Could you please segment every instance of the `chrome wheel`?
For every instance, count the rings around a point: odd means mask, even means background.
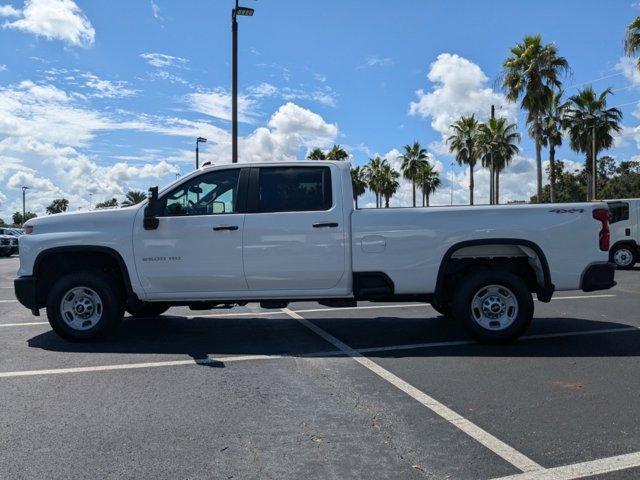
[[[505,329],[512,325],[518,314],[518,302],[516,297],[512,291],[505,287],[500,285],[489,285],[483,287],[477,291],[473,297],[471,304],[471,312],[473,320],[482,327],[488,330],[497,331]]]
[[[633,261],[633,253],[628,248],[624,247],[619,247],[615,252],[613,257],[616,264],[621,267],[626,267],[630,266]]]
[[[60,314],[67,325],[75,330],[88,330],[97,324],[101,318],[103,310],[102,301],[99,295],[93,290],[87,287],[82,286],[75,287],[66,292],[60,303]]]

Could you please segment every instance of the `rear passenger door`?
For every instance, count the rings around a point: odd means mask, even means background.
[[[251,168],[249,192],[243,237],[243,260],[246,281],[251,291],[271,291],[276,290],[299,291],[310,291],[327,290],[337,286],[345,272],[345,228],[341,206],[336,199],[340,198],[341,187],[330,166],[280,166]]]

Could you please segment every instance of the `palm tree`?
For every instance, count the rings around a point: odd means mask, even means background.
[[[348,159],[349,155],[340,145],[334,144],[331,150],[327,153],[326,158],[328,160],[339,160],[339,161]]]
[[[593,172],[592,166],[597,160],[598,152],[611,148],[614,141],[613,133],[617,133],[621,131],[622,112],[617,108],[607,108],[607,96],[613,93],[609,87],[598,95],[591,85],[569,98],[564,117],[564,124],[569,133],[571,149],[579,153],[585,153],[585,171],[596,176],[597,172]],[[595,199],[595,192],[591,192],[591,196]],[[595,152],[595,159],[592,157]]]
[[[381,204],[381,173],[383,166],[387,163],[386,159],[382,159],[378,156],[370,159],[369,164],[365,168],[365,177],[368,187],[376,196],[376,208],[380,208]]]
[[[413,207],[416,207],[416,178],[417,174],[428,159],[428,155],[426,149],[422,148],[421,147],[418,141],[414,141],[413,145],[405,145],[403,154],[398,157],[402,160],[401,169],[404,179],[412,181]]]
[[[627,26],[626,31],[624,45],[624,49],[627,56],[631,56],[637,53],[640,48],[640,17],[637,17]],[[637,62],[638,69],[640,69],[640,57]]]
[[[543,45],[541,35],[525,36],[522,42],[516,44],[511,50],[511,55],[503,62],[503,74],[502,83],[506,93],[507,99],[514,102],[521,98],[521,107],[528,112],[527,123],[534,125],[530,132],[534,134],[536,152],[537,190],[538,199],[542,198],[542,167],[541,152],[542,144],[541,135],[540,118],[554,91],[561,88],[560,76],[569,70],[568,61],[563,57],[559,56],[556,46],[552,44]]]
[[[554,93],[542,114],[540,127],[541,129],[541,144],[549,147],[549,181],[550,203],[556,202],[556,179],[555,154],[556,148],[562,144],[562,133],[564,112],[566,107],[561,101],[563,92],[554,92]]]
[[[463,116],[449,127],[452,129],[452,135],[446,140],[449,145],[450,152],[455,153],[455,159],[459,165],[469,165],[470,181],[469,185],[470,189],[470,205],[474,205],[474,168],[480,155],[479,145],[481,124],[476,120],[474,115],[467,117]]]
[[[400,185],[398,180],[400,176],[400,174],[388,164],[386,160],[384,160],[380,171],[380,192],[385,200],[385,208],[389,208],[389,203],[391,198],[397,191]]]
[[[366,171],[366,167],[359,167],[351,168],[351,177],[353,193],[353,197],[355,202],[355,208],[358,209],[358,197],[364,194],[366,190],[367,186]]]
[[[107,208],[111,208],[119,206],[116,198],[111,198],[111,199],[100,202],[95,205],[95,209]]]
[[[121,206],[126,207],[132,206],[142,202],[148,197],[144,192],[132,190],[126,193],[125,199],[121,204]]]
[[[308,161],[309,160],[326,160],[326,156],[324,152],[319,148],[315,148],[309,152],[307,156]]]
[[[47,214],[55,214],[64,212],[68,210],[69,201],[65,198],[59,198],[53,200],[50,205],[46,207]]]
[[[422,206],[429,206],[430,195],[435,192],[441,183],[438,172],[427,162],[418,173],[417,178],[418,185],[422,192]]]
[[[484,167],[490,166],[493,160],[494,189],[492,203],[499,204],[499,178],[500,172],[510,164],[513,158],[519,151],[518,143],[521,137],[517,130],[517,125],[508,123],[507,118],[491,118],[486,124],[481,127],[482,161]]]

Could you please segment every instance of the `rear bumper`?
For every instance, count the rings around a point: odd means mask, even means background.
[[[590,265],[583,273],[582,277],[581,288],[584,292],[589,292],[609,289],[616,285],[616,283],[614,279],[616,267],[614,263],[610,262],[603,262]]]
[[[23,305],[35,313],[38,309],[36,291],[36,277],[32,276],[26,276],[24,277],[19,277],[14,280],[14,289],[17,300]]]

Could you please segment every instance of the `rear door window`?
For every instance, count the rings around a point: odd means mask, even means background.
[[[257,211],[261,213],[307,211],[320,211],[329,210],[332,204],[331,176],[329,167],[264,167],[259,170]]]

